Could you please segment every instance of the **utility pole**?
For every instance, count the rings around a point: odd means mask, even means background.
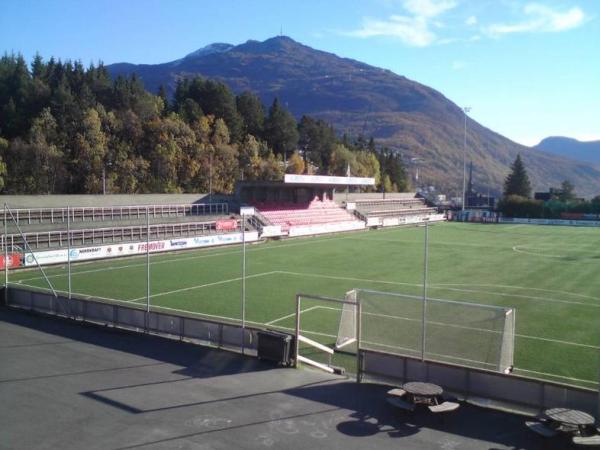
[[[462,202],[462,206],[461,210],[464,212],[465,208],[466,196],[466,142],[466,129],[467,113],[470,113],[471,107],[463,107],[464,119],[464,132],[463,155],[463,181]]]

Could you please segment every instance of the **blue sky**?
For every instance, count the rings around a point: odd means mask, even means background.
[[[565,135],[583,140],[600,139],[600,0],[552,0],[530,1],[496,0],[331,0],[325,1],[237,0],[201,1],[113,0],[73,1],[2,0],[0,8],[0,52],[21,52],[29,61],[37,51],[45,58],[52,56],[90,61],[148,63],[168,62],[213,42],[242,43],[249,39],[263,40],[281,33],[313,47],[388,69],[434,88],[459,105],[472,107],[471,116],[484,125],[520,143],[531,145],[550,135]]]

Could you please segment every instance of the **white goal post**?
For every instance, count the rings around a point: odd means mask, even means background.
[[[354,343],[357,339],[356,333],[357,329],[356,323],[357,319],[357,290],[351,290],[345,294],[345,300],[351,303],[345,303],[341,311],[335,347],[336,351],[346,346]]]

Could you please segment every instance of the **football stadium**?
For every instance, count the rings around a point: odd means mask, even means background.
[[[528,413],[559,400],[593,411],[597,401],[600,329],[600,281],[594,276],[600,267],[600,240],[594,227],[538,225],[508,220],[477,222],[451,221],[425,198],[414,194],[345,193],[340,183],[361,187],[369,178],[293,176],[281,183],[239,182],[235,195],[218,197],[185,195],[111,196],[49,197],[47,207],[5,204],[3,246],[4,303],[14,308],[114,329],[226,350],[315,373],[327,373],[371,386],[371,382],[398,385],[413,378],[440,383],[458,399],[485,406]],[[411,409],[404,400],[391,397],[391,403],[400,409]],[[459,404],[447,400],[438,411],[454,410]],[[35,202],[36,197],[7,199]]]

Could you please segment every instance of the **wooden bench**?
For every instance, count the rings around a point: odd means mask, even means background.
[[[558,433],[557,431],[551,428],[540,422],[535,422],[527,421],[525,423],[527,427],[536,433],[544,437],[548,438],[555,437]]]
[[[599,435],[589,436],[574,436],[572,440],[574,444],[582,446],[595,446],[600,447],[600,433]]]
[[[389,404],[397,408],[407,411],[414,411],[415,406],[412,404],[403,400],[399,397],[397,397],[391,396],[386,399]]]
[[[432,405],[428,406],[429,410],[434,413],[442,413],[454,411],[460,407],[459,403],[458,403],[447,401],[444,402],[438,405]]]

